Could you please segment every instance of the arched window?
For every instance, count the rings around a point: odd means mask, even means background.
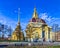
[[[36,22],[36,19],[34,18],[33,17],[32,22]]]
[[[46,37],[45,36],[45,32],[43,30],[42,32],[42,38]]]

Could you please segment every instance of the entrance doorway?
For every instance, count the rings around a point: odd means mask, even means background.
[[[43,41],[45,41],[45,31],[43,31],[42,34]]]

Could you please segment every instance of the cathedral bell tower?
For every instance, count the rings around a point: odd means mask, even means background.
[[[21,32],[20,20],[20,7],[18,10],[18,23],[12,35],[12,40],[21,41],[23,41],[23,35],[24,37],[22,30]]]

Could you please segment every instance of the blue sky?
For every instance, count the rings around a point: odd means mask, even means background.
[[[17,14],[18,8],[20,8],[20,20],[22,29],[25,30],[26,26],[31,18],[32,18],[32,14],[33,14],[34,7],[36,7],[38,15],[39,15],[39,17],[44,19],[45,21],[46,19],[46,23],[51,26],[52,24],[57,23],[55,24],[60,24],[60,0],[0,0],[0,21],[1,23],[6,24],[10,26],[12,26],[12,27],[14,30],[17,24],[18,18],[17,20],[18,16],[18,12]]]

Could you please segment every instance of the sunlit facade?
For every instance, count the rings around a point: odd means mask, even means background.
[[[34,10],[32,18],[28,24],[25,31],[26,31],[26,40],[29,41],[34,41],[38,40],[39,42],[39,40],[44,41],[49,41],[51,37],[50,33],[51,31],[51,27],[49,27],[43,19],[39,18],[37,12],[36,13],[36,8],[34,8]]]

